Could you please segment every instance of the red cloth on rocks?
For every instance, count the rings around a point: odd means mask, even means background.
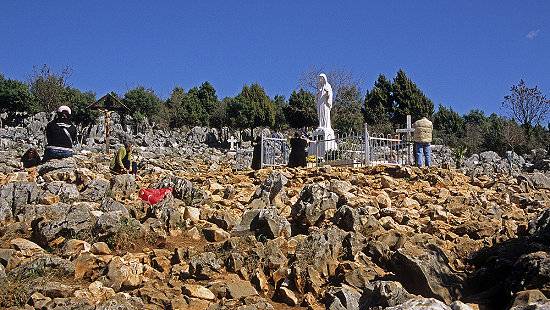
[[[139,193],[139,198],[148,203],[151,205],[157,204],[159,202],[163,200],[166,195],[167,194],[172,192],[172,188],[161,188],[159,189],[141,189]]]

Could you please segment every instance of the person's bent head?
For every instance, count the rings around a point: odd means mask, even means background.
[[[124,146],[128,153],[129,152],[132,150],[133,146],[133,144],[131,140],[129,139],[125,139],[123,143]]]
[[[59,119],[65,120],[69,120],[71,115],[71,111],[70,107],[66,106],[67,105],[63,105],[59,107],[56,112],[56,117]]]

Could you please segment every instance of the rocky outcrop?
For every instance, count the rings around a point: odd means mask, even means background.
[[[276,309],[283,307],[306,307],[312,309],[455,309],[544,307],[549,289],[550,214],[547,209],[550,193],[544,172],[500,173],[491,163],[492,174],[466,175],[456,170],[403,167],[267,169],[251,172],[233,170],[230,155],[214,149],[181,147],[173,150],[160,148],[153,153],[144,148],[138,152],[141,165],[138,179],[128,175],[113,176],[109,172],[109,158],[100,153],[79,154],[68,160],[55,161],[27,170],[13,166],[3,157],[0,162],[9,172],[0,172],[0,283],[0,307],[107,309],[115,307],[134,309]],[[152,205],[137,198],[140,188],[173,188],[161,202]]]

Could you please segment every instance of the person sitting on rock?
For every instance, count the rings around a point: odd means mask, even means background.
[[[47,161],[51,159],[60,159],[74,156],[73,155],[73,145],[77,135],[76,127],[72,123],[70,119],[71,115],[71,109],[67,106],[62,105],[58,108],[54,119],[47,124],[46,129],[46,133],[47,145],[45,149],[43,161]]]
[[[429,167],[431,166],[431,149],[432,135],[433,127],[432,122],[425,117],[421,119],[416,121],[413,125],[414,130],[413,139],[414,137],[415,157],[418,168],[423,166],[423,161],[425,158],[425,165]]]
[[[133,161],[132,154],[133,147],[131,141],[127,139],[124,141],[123,145],[119,148],[110,164],[110,169],[112,173],[119,174],[130,173],[136,175],[137,173],[137,163]]]

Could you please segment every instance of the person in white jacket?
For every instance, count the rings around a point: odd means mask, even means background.
[[[423,119],[418,120],[413,124],[414,132],[413,136],[414,140],[415,153],[416,161],[418,167],[422,167],[425,158],[425,165],[429,167],[431,164],[431,149],[432,135],[433,127],[432,122],[425,117],[421,118]]]

